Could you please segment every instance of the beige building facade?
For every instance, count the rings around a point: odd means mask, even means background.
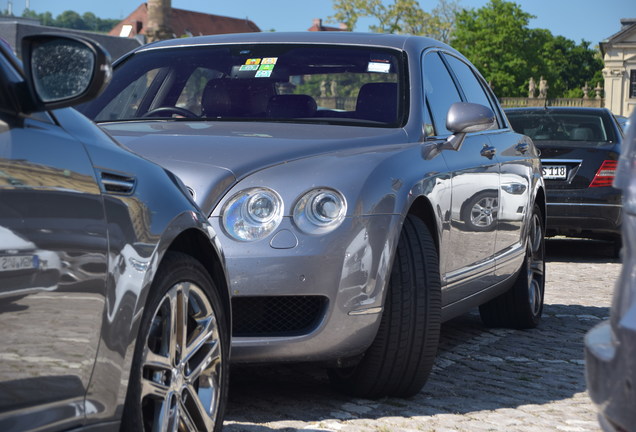
[[[603,55],[604,65],[603,71],[605,96],[605,106],[611,110],[613,114],[618,115],[629,116],[636,108],[636,18],[623,18],[621,22],[621,30],[599,44]]]

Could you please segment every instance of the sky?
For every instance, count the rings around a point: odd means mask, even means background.
[[[550,30],[553,35],[560,35],[579,43],[583,40],[590,42],[592,46],[618,32],[621,18],[636,18],[636,0],[515,0],[524,11],[537,17],[529,22],[529,28],[541,28]],[[323,18],[323,24],[336,26],[336,23],[328,23],[327,19],[334,14],[332,0],[172,0],[172,7],[206,13],[252,20],[261,30],[290,31],[303,31],[311,27],[314,18]],[[14,15],[19,16],[28,3],[29,8],[37,13],[51,12],[54,17],[67,10],[72,10],[80,14],[92,11],[98,18],[124,18],[140,5],[144,0],[107,0],[103,1],[71,0],[0,0],[0,9],[7,10],[11,2]],[[476,9],[488,4],[488,0],[459,0],[460,7]],[[437,5],[437,0],[420,0],[421,8],[429,12]],[[367,28],[359,24],[355,31],[366,31]],[[391,1],[384,0],[387,5]]]

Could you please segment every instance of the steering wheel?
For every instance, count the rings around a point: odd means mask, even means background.
[[[198,115],[186,109],[178,107],[171,107],[166,106],[162,107],[159,107],[151,110],[145,113],[142,117],[160,117],[159,114],[164,114],[162,115],[170,114],[174,114],[182,116],[188,118],[198,118]]]

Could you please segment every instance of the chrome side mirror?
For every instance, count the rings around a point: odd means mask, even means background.
[[[458,102],[451,105],[447,114],[446,124],[446,128],[453,133],[442,146],[443,149],[459,150],[467,133],[485,131],[496,127],[496,119],[492,110],[488,107],[478,104],[462,102]]]

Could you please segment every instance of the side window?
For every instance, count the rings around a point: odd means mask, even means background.
[[[136,80],[132,82],[104,107],[99,114],[95,115],[95,121],[104,121],[126,119],[135,117],[141,101],[146,94],[149,88],[160,69],[153,69],[142,75]]]
[[[448,62],[451,68],[457,77],[461,87],[463,89],[467,102],[475,103],[483,105],[492,109],[490,101],[478,79],[468,65],[454,56],[444,54],[444,57]]]
[[[446,119],[448,111],[451,105],[456,102],[461,102],[461,97],[446,67],[439,56],[438,52],[431,52],[424,55],[422,62],[422,70],[425,96],[427,104],[433,120],[433,127],[437,136],[448,135],[452,133],[446,129]]]
[[[480,104],[490,108],[496,116],[500,113],[495,103],[493,103],[494,97],[490,91],[484,87],[485,83],[477,77],[472,69],[465,63],[452,55],[444,54],[444,58],[446,59],[457,78],[468,102]]]

